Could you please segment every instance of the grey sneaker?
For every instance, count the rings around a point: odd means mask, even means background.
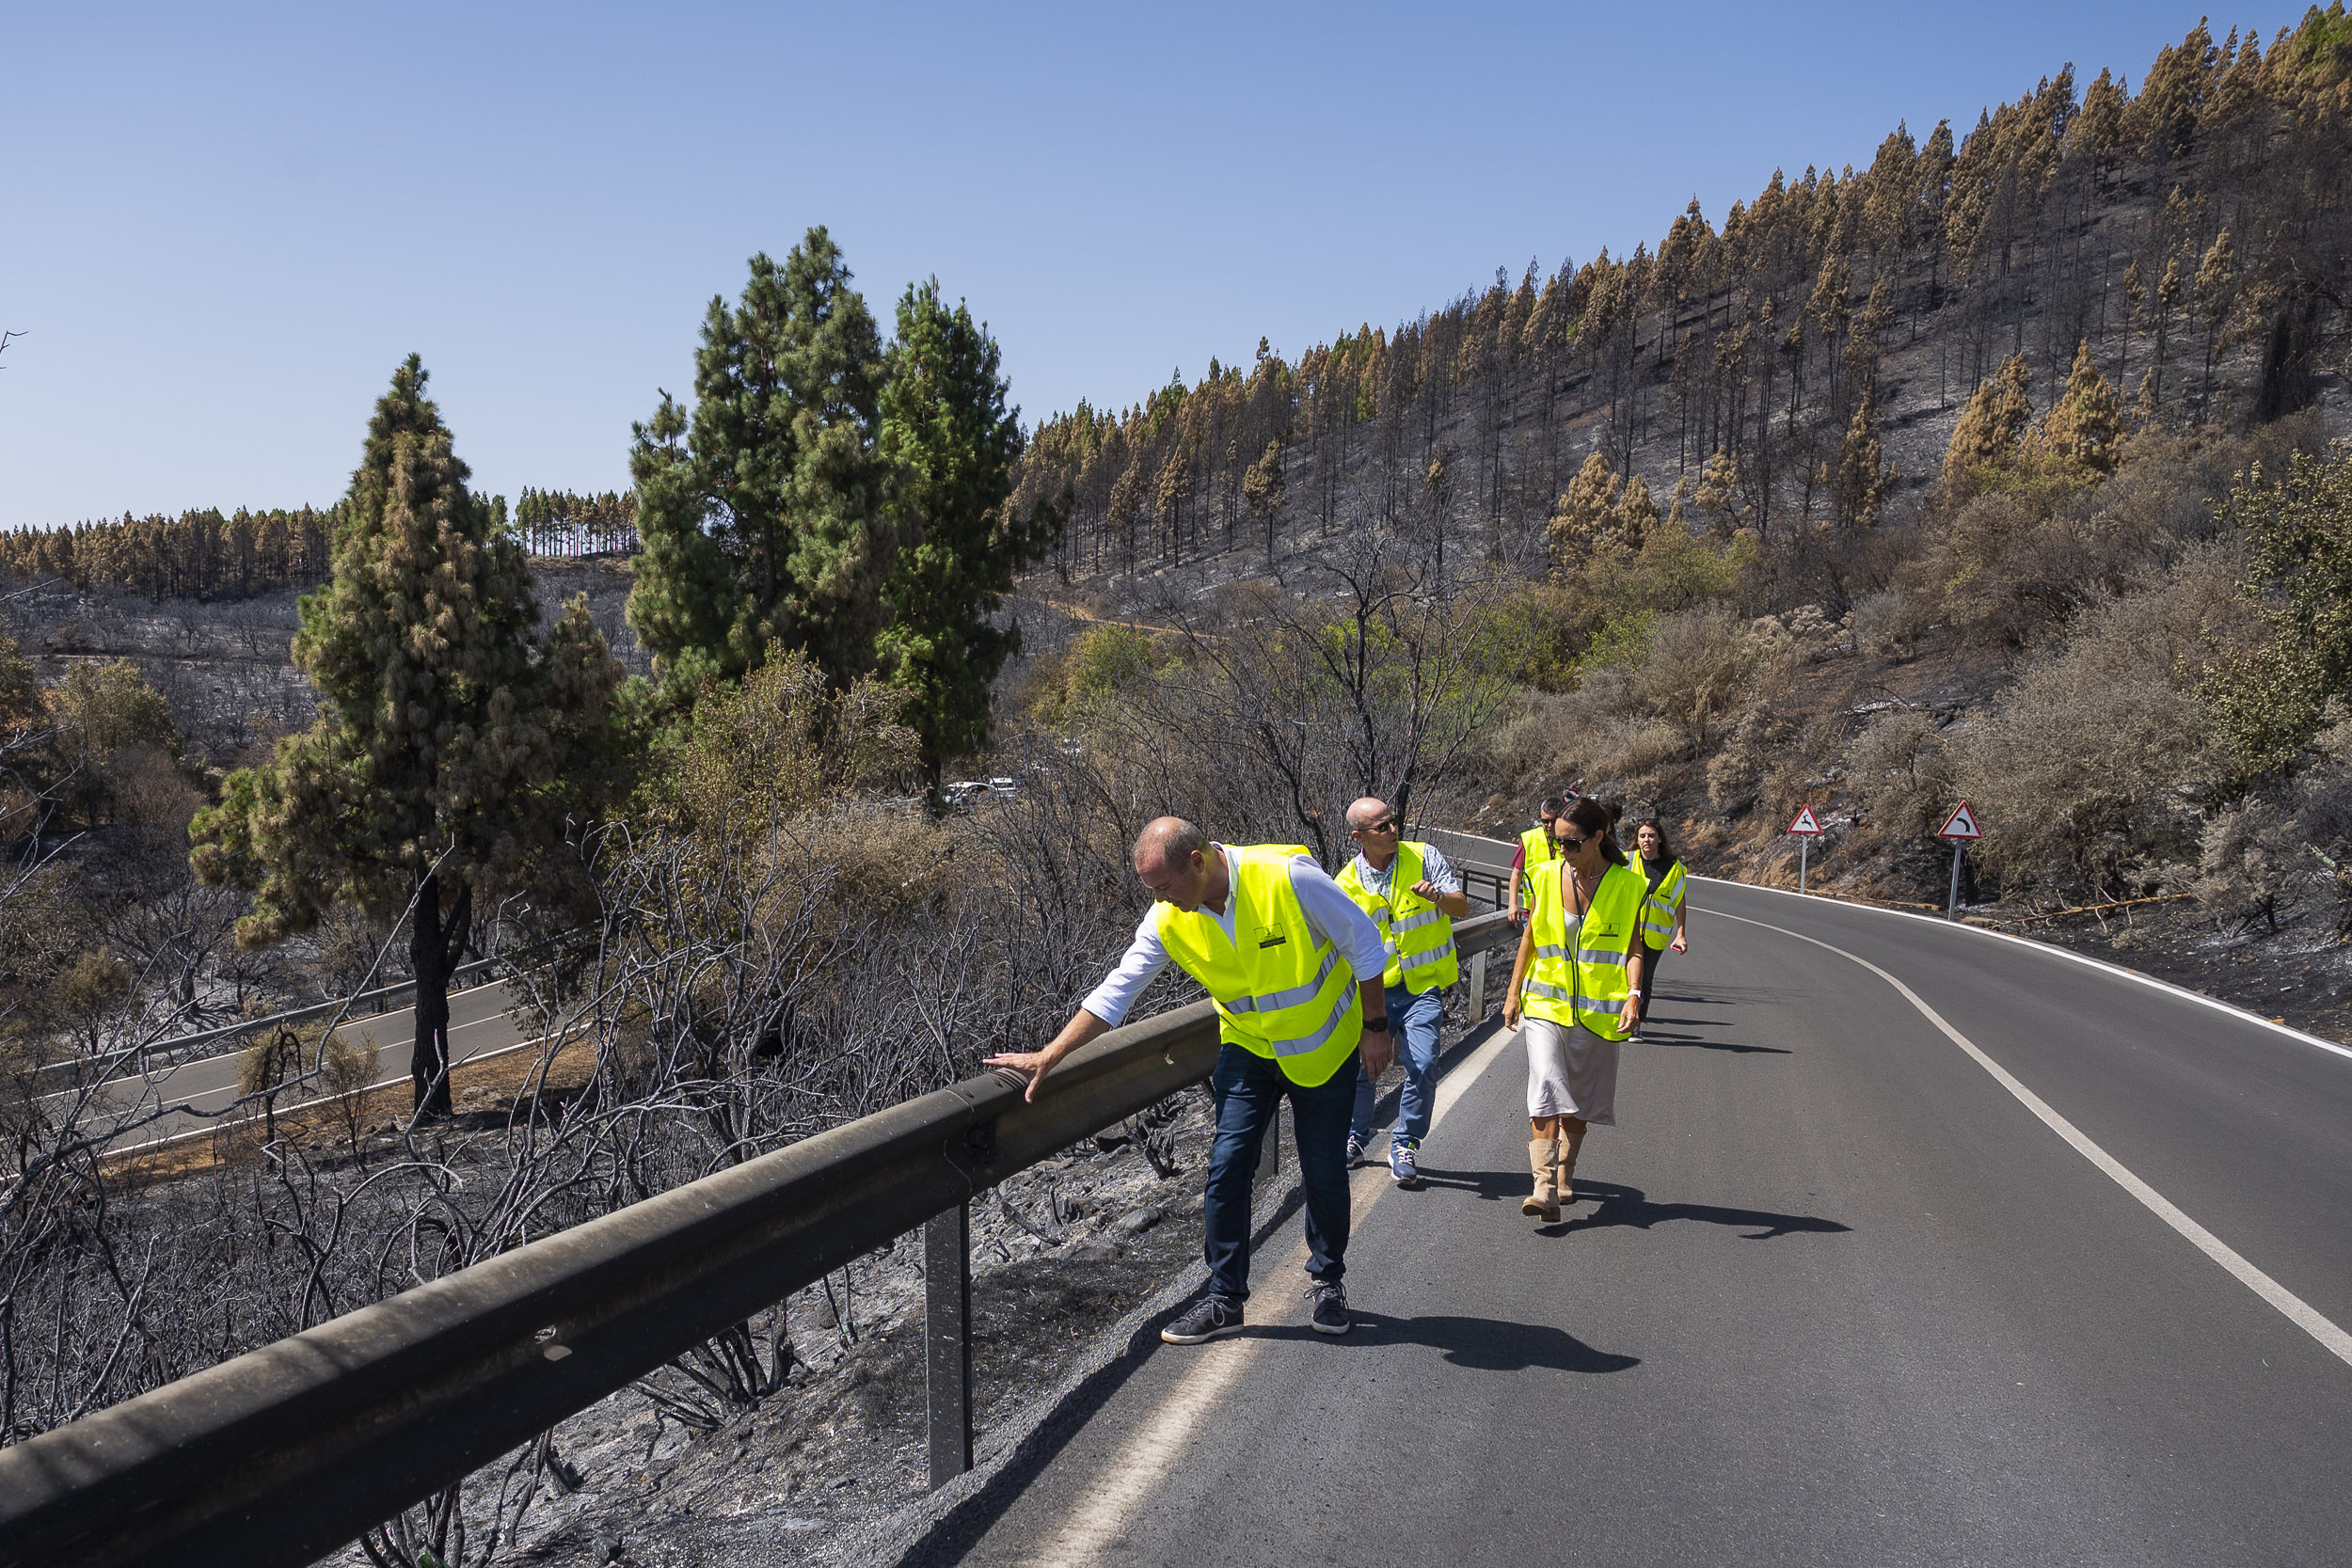
[[[1349,1169],[1359,1168],[1367,1164],[1364,1141],[1351,1133],[1346,1142],[1345,1148],[1345,1164]]]
[[[1243,1302],[1213,1293],[1161,1330],[1163,1341],[1178,1344],[1194,1344],[1238,1331],[1244,1324]]]
[[[1419,1188],[1421,1177],[1417,1167],[1418,1140],[1391,1138],[1389,1155],[1389,1163],[1395,1183],[1400,1187],[1409,1189]]]
[[[1346,1335],[1351,1326],[1343,1286],[1340,1283],[1319,1281],[1311,1288],[1314,1303],[1311,1317],[1311,1326],[1318,1333],[1329,1336]]]

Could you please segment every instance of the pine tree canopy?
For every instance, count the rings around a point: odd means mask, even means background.
[[[2039,436],[2040,446],[2050,453],[2095,472],[2112,472],[2120,458],[2122,434],[2122,411],[2115,390],[2094,365],[2087,341],[2079,346],[2063,393],[2045,418]]]
[[[613,783],[610,708],[621,673],[579,598],[543,637],[522,550],[472,495],[437,406],[423,397],[427,372],[411,355],[377,404],[341,517],[328,585],[302,599],[294,658],[319,691],[321,715],[310,730],[280,739],[271,762],[230,774],[219,804],[196,816],[191,862],[200,879],[251,890],[254,909],[238,926],[242,943],[261,946],[312,926],[331,901],[349,897],[382,918],[409,917],[419,995],[419,1103],[446,1103],[446,1078],[433,1073],[434,1030],[446,1022],[446,976],[467,939],[474,892],[514,885],[567,863],[549,851]],[[444,881],[457,894],[446,921],[440,913]]]
[[[1041,558],[1057,523],[1049,501],[1018,517],[1008,505],[1023,444],[1016,412],[1008,410],[998,346],[963,303],[948,310],[934,280],[908,289],[898,304],[888,381],[882,395],[882,454],[895,475],[894,509],[901,546],[882,597],[891,618],[876,644],[892,683],[910,695],[905,719],[921,737],[923,761],[934,780],[945,758],[977,749],[988,736],[988,689],[1006,657],[1019,647],[1018,626],[999,627],[992,622],[1019,568]]]
[[[2003,362],[1994,376],[1980,383],[1956,423],[1947,450],[1944,473],[1947,484],[1970,483],[1977,471],[2001,463],[2013,453],[2031,420],[2030,371],[2022,353]]]
[[[872,666],[882,582],[892,565],[883,507],[885,468],[876,449],[883,357],[874,321],[829,234],[817,226],[780,265],[763,253],[751,259],[749,281],[736,308],[714,296],[702,329],[691,416],[665,392],[651,420],[636,427],[631,461],[644,551],[627,613],[672,695],[691,694],[706,678],[736,678],[761,660],[770,642],[806,649],[837,685]]]

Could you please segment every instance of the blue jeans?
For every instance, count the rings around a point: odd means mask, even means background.
[[[1386,988],[1386,1005],[1391,1034],[1405,1075],[1397,1121],[1391,1139],[1417,1142],[1426,1135],[1433,1115],[1440,1030],[1444,1012],[1441,988],[1434,988],[1415,997],[1402,985]],[[1368,1140],[1375,1097],[1375,1086],[1359,1064],[1357,1069],[1350,1135],[1360,1144]]]
[[[1360,1069],[1353,1053],[1324,1085],[1309,1088],[1289,1082],[1276,1062],[1229,1042],[1223,1045],[1210,1083],[1217,1117],[1204,1201],[1204,1257],[1215,1293],[1237,1300],[1248,1298],[1253,1180],[1264,1134],[1286,1094],[1291,1099],[1295,1144],[1306,1202],[1305,1231],[1311,1251],[1307,1272],[1318,1280],[1337,1284],[1343,1276],[1351,1217],[1344,1145],[1353,1087]]]

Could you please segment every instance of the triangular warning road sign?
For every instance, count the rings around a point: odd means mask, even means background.
[[[1787,830],[1790,834],[1806,835],[1819,835],[1825,832],[1812,812],[1809,805],[1804,805]]]
[[[1971,841],[1980,839],[1982,835],[1969,803],[1963,800],[1955,807],[1944,827],[1938,831],[1937,836],[1942,838]]]

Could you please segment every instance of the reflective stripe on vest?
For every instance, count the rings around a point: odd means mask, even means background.
[[[1648,891],[1645,877],[1627,866],[1610,865],[1574,935],[1573,960],[1560,873],[1535,878],[1530,916],[1537,958],[1521,990],[1527,1013],[1565,1026],[1578,1023],[1612,1041],[1623,1039],[1622,1006],[1629,992],[1629,954],[1635,931],[1647,929]]]
[[[1234,917],[1234,938],[1229,939],[1218,917],[1204,908],[1187,912],[1165,903],[1156,906],[1156,931],[1168,954],[1211,993],[1218,1007],[1221,1039],[1277,1061],[1288,1080],[1310,1088],[1327,1082],[1353,1053],[1360,1037],[1361,1013],[1357,979],[1332,942],[1316,937],[1290,883],[1290,861],[1310,851],[1299,846],[1223,846],[1232,878],[1228,895]]]
[[[1335,880],[1381,928],[1388,961],[1382,980],[1385,986],[1404,985],[1413,995],[1454,983],[1460,977],[1450,916],[1411,889],[1423,879],[1428,845],[1402,840],[1389,869],[1386,895],[1366,887],[1359,871],[1359,859],[1352,859]]]

